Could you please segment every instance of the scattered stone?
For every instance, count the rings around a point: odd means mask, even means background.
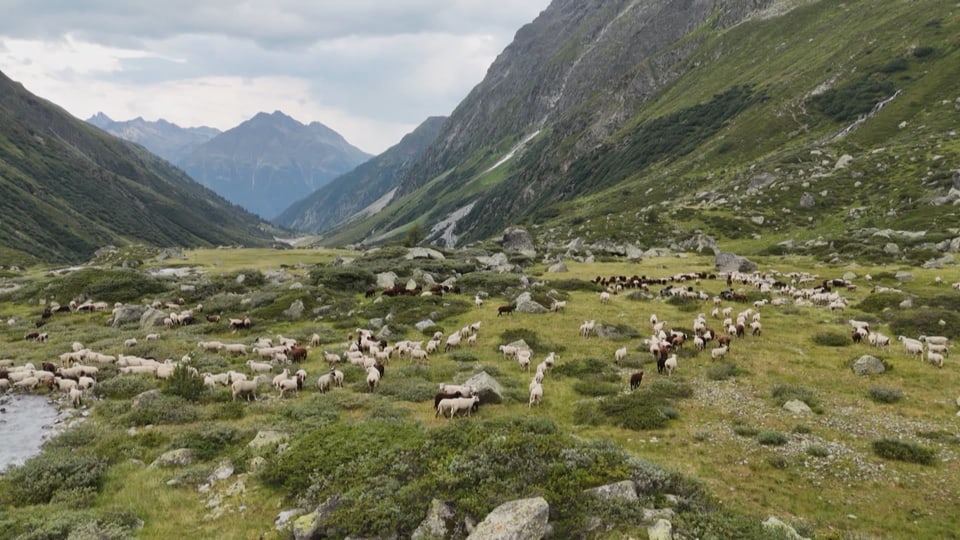
[[[453,519],[455,516],[455,511],[451,505],[437,499],[433,499],[430,507],[425,518],[414,531],[411,536],[411,540],[426,540],[439,538],[458,537],[463,537],[465,534],[459,534],[453,537],[451,529],[456,528]]]
[[[864,355],[853,362],[852,367],[853,372],[857,375],[871,375],[884,373],[886,369],[882,361],[875,357],[868,355]]]
[[[539,540],[545,537],[549,513],[549,504],[541,497],[511,501],[505,503],[492,510],[482,522],[481,521],[467,538],[471,540]]]
[[[757,225],[762,225],[765,221],[765,217],[763,216],[754,216],[750,218],[751,222]]]
[[[909,309],[913,308],[914,304],[912,298],[908,298],[904,300],[899,304],[900,309]]]
[[[750,181],[747,188],[749,190],[758,190],[763,188],[773,183],[777,179],[774,175],[770,173],[762,173],[753,177]]]
[[[463,384],[475,388],[480,398],[480,403],[484,405],[501,403],[503,400],[503,388],[500,383],[486,372],[482,371],[467,379]]]
[[[912,273],[905,271],[896,271],[895,277],[898,281],[903,282],[908,282],[912,281],[916,278]]]
[[[639,261],[644,258],[645,252],[641,249],[631,244],[627,244],[624,249],[625,249],[625,256],[628,260],[633,261]]]
[[[414,247],[409,249],[404,258],[408,260],[423,259],[444,260],[445,256],[440,252],[431,248],[419,247]]]
[[[801,208],[809,209],[815,206],[815,200],[812,194],[808,192],[804,192],[801,197],[799,204]]]
[[[636,502],[638,498],[636,491],[636,486],[632,480],[626,480],[616,483],[600,486],[585,490],[585,493],[592,495],[605,501],[617,501]]]
[[[405,289],[408,291],[412,291],[416,289],[417,289],[417,281],[411,278],[406,282]]]
[[[390,288],[394,287],[398,278],[397,274],[393,272],[384,272],[376,275],[377,287],[383,289]]]
[[[891,242],[886,244],[883,249],[884,253],[891,255],[898,255],[900,252],[900,247],[896,244]]]
[[[925,269],[937,269],[947,265],[953,264],[956,261],[953,255],[948,254],[936,259],[932,259],[925,262],[921,265]]]
[[[648,540],[672,540],[672,523],[665,519],[658,519],[655,523],[647,528]]]
[[[329,498],[314,511],[301,516],[294,520],[292,530],[295,540],[311,540],[319,536],[318,533],[326,517],[339,506],[339,498],[335,496]]]
[[[181,448],[166,452],[157,458],[150,466],[151,468],[162,467],[180,467],[190,465],[197,461],[194,451],[189,448]]]
[[[152,389],[137,395],[131,401],[131,409],[136,410],[161,397],[161,393],[159,389]]]
[[[777,538],[784,538],[788,540],[810,540],[799,535],[793,527],[773,516],[771,516],[762,523],[763,527],[775,534]]]
[[[789,412],[796,414],[806,414],[812,412],[811,408],[804,402],[800,400],[790,400],[783,405],[783,409]]]
[[[844,154],[839,158],[834,167],[835,170],[845,168],[853,161],[853,157],[848,154]]]
[[[355,259],[350,257],[339,256],[333,261],[332,266],[336,267],[347,266],[351,265]]]

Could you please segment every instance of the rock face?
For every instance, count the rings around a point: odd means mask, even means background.
[[[875,357],[868,355],[864,355],[854,361],[851,367],[854,373],[858,375],[871,375],[884,373],[886,369],[882,361]]]
[[[759,267],[756,263],[745,258],[729,252],[718,252],[716,255],[716,268],[718,272],[737,272],[748,273],[756,271]]]
[[[425,518],[414,531],[411,536],[411,540],[421,540],[440,539],[450,537],[452,533],[450,529],[454,527],[452,521],[455,515],[454,509],[449,504],[434,498]]]
[[[516,311],[522,313],[545,313],[549,311],[546,307],[532,300],[530,292],[525,292],[519,295],[515,301]]]
[[[141,305],[125,305],[114,309],[113,316],[111,323],[112,327],[117,328],[127,323],[139,323],[146,312],[148,308]]]
[[[469,540],[540,540],[546,535],[549,512],[549,505],[541,496],[536,498],[516,500],[505,503],[494,509],[474,530],[468,537]]]
[[[586,490],[584,492],[606,501],[614,500],[619,501],[634,502],[638,501],[635,484],[631,479]]]
[[[532,237],[525,229],[513,227],[505,230],[500,243],[503,249],[524,252],[534,252],[535,248]]]
[[[501,403],[503,399],[503,387],[492,377],[484,371],[472,376],[462,384],[468,386],[472,386],[477,390],[481,404]]]
[[[404,258],[409,260],[418,259],[423,259],[444,260],[445,256],[440,252],[431,248],[419,247],[413,247],[415,248],[410,248]]]

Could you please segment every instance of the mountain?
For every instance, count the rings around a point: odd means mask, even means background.
[[[392,197],[402,175],[420,158],[423,153],[435,140],[446,117],[430,117],[393,147],[335,179],[309,196],[293,204],[273,221],[278,225],[309,233],[321,233],[345,221],[362,217],[379,209],[382,203]]]
[[[723,242],[744,240],[755,251],[808,253],[820,256],[860,252],[882,259],[891,230],[914,231],[898,244],[916,247],[916,257],[941,249],[944,241],[960,233],[947,223],[960,224],[953,202],[959,199],[956,80],[960,80],[959,17],[949,4],[933,0],[905,3],[868,0],[841,3],[811,0],[641,0],[595,1],[555,0],[533,22],[521,28],[481,81],[452,113],[435,142],[404,175],[393,199],[378,214],[341,226],[325,240],[331,244],[394,242],[414,225],[431,232],[428,241],[446,245],[490,238],[512,224],[528,225],[541,242],[563,245],[575,238],[634,243],[645,247],[681,245],[705,234]]]
[[[207,127],[196,127],[184,128],[161,119],[154,122],[145,120],[141,117],[126,121],[115,121],[100,111],[86,121],[91,124],[120,138],[142,145],[150,151],[172,163],[177,164],[199,146],[221,133],[218,129]]]
[[[136,145],[121,140],[69,115],[66,111],[30,93],[0,72],[0,259],[6,263],[17,261],[77,262],[87,260],[95,250],[108,244],[123,245],[135,242],[159,246],[267,245],[270,241],[270,226],[193,181],[173,166]]]
[[[349,144],[341,135],[318,122],[305,125],[279,111],[270,114],[260,113],[242,124],[215,137],[192,152],[180,165],[191,177],[232,201],[266,218],[274,218],[294,202],[322,187],[335,178],[367,160],[370,156]]]

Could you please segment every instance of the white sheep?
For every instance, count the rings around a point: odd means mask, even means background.
[[[564,310],[566,306],[567,302],[565,301],[553,300],[552,305],[551,303],[550,311],[554,312],[558,312]]]
[[[272,387],[279,389],[279,384],[284,380],[289,378],[290,374],[288,369],[284,369],[281,373],[275,376],[272,380]]]
[[[927,347],[928,352],[933,352],[942,354],[946,354],[948,351],[948,345],[928,344]]]
[[[875,347],[880,348],[889,346],[890,342],[890,338],[882,334],[874,332],[870,332],[867,336],[868,342],[871,345]]]
[[[458,413],[465,412],[466,416],[470,416],[474,405],[479,403],[480,397],[475,395],[471,397],[449,398],[441,399],[437,405],[435,416],[445,416],[448,411],[450,421]]]
[[[219,341],[198,341],[198,347],[207,351],[217,352],[224,348],[224,344]]]
[[[273,367],[270,363],[257,362],[253,360],[248,360],[246,364],[250,368],[251,372],[255,373],[262,372],[268,372],[272,371]]]
[[[722,347],[715,348],[711,350],[711,356],[712,360],[722,359],[726,355],[728,351],[728,346],[720,346]]]
[[[231,390],[233,401],[236,401],[237,397],[241,396],[245,398],[249,401],[251,399],[256,400],[257,381],[237,380],[231,384]]]
[[[579,335],[583,337],[588,337],[594,332],[595,326],[595,320],[591,320],[585,321],[580,325],[579,331]]]
[[[128,348],[131,348],[136,346],[138,342],[136,338],[129,338],[124,341],[124,346]]]
[[[247,349],[245,344],[235,343],[230,344],[223,344],[222,349],[226,352],[235,355],[247,355]]]
[[[466,342],[469,347],[475,347],[477,343],[477,334],[471,334],[471,335],[467,337],[467,341]]]
[[[323,355],[325,360],[330,364],[343,362],[341,356],[337,354],[325,351],[324,351]]]
[[[938,367],[939,368],[943,368],[944,358],[943,354],[927,351],[927,358],[928,362]]]
[[[82,397],[83,393],[79,388],[74,387],[69,390],[69,400],[72,406],[76,408],[80,407],[82,404]]]
[[[328,373],[323,375],[318,378],[317,383],[318,388],[321,393],[325,393],[330,390],[333,383],[333,373]]]
[[[150,341],[159,340],[160,338],[160,334],[154,333],[150,333],[152,334],[148,334],[145,336],[145,340]]]
[[[665,359],[664,367],[668,376],[672,376],[673,371],[677,369],[678,363],[676,354],[674,354]]]
[[[277,386],[280,394],[280,398],[284,398],[287,391],[292,391],[297,393],[302,385],[302,378],[298,376],[294,378],[288,378],[281,381],[279,383]]]
[[[517,346],[507,345],[500,345],[499,349],[502,353],[505,359],[516,357],[518,350]]]
[[[334,384],[338,387],[343,387],[344,379],[344,373],[339,370],[332,370]]]
[[[529,371],[531,360],[531,351],[523,349],[517,351],[516,356],[518,363],[522,369]]]
[[[918,340],[906,337],[901,335],[897,339],[903,343],[905,352],[910,355],[917,356],[919,360],[922,358],[923,350],[923,343]]]
[[[480,307],[482,306],[484,302],[482,298],[479,295],[475,295],[474,302],[475,302],[475,306],[479,308]]]
[[[379,370],[375,367],[369,367],[367,371],[366,381],[371,392],[375,391],[379,384],[381,377]]]
[[[543,387],[540,383],[531,385],[529,392],[528,408],[531,408],[535,402],[539,407],[542,401],[543,397]]]
[[[476,389],[474,387],[465,385],[459,385],[440,383],[439,386],[439,392],[447,394],[459,393],[461,397],[471,397],[476,393]]]
[[[317,334],[315,333],[311,335],[310,341],[310,345],[314,347],[316,347],[320,345],[321,337]]]
[[[941,345],[947,345],[949,341],[947,337],[943,336],[930,336],[922,335],[918,337],[918,341],[924,342],[928,344]]]
[[[78,381],[78,389],[84,390],[92,388],[96,383],[95,379],[85,376],[81,376]]]
[[[604,291],[600,293],[600,300],[601,304],[607,304],[611,301],[611,296],[609,292]]]
[[[619,365],[622,361],[626,359],[627,357],[628,350],[626,346],[620,348],[615,351],[615,357],[614,359],[616,364]]]
[[[421,360],[425,361],[429,360],[429,355],[426,350],[420,349],[415,349],[410,352],[411,359],[416,360]]]

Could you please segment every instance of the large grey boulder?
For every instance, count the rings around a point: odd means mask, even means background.
[[[150,329],[163,325],[163,321],[169,315],[165,312],[151,308],[146,309],[139,318],[139,325],[141,329]],[[132,311],[130,315],[133,315]]]
[[[524,229],[516,227],[512,227],[505,230],[499,244],[506,250],[512,250],[526,253],[535,252],[535,248],[532,237],[529,232]]]
[[[426,319],[416,323],[414,325],[417,330],[422,332],[425,329],[430,327],[435,326],[435,322],[430,319]]]
[[[561,260],[547,268],[546,273],[564,273],[569,271],[565,263]]]
[[[516,265],[511,264],[506,254],[501,252],[490,256],[479,256],[475,259],[481,270],[490,271],[500,273],[508,273],[517,270]]]
[[[377,287],[385,289],[394,287],[398,278],[397,274],[393,272],[383,272],[376,275],[377,283]]]
[[[503,389],[502,385],[486,372],[482,371],[467,379],[463,384],[475,388],[480,398],[480,403],[484,405],[501,403],[503,399]]]
[[[413,247],[415,248],[410,248],[404,258],[408,260],[419,259],[423,259],[444,260],[445,256],[440,252],[431,248],[419,247]]]
[[[152,389],[139,394],[131,400],[131,409],[136,410],[141,408],[156,400],[161,398],[162,395],[160,389]]]
[[[305,307],[303,302],[300,298],[291,303],[288,309],[283,311],[283,315],[291,319],[297,320],[302,318]]]
[[[180,467],[190,465],[196,462],[196,456],[193,450],[189,448],[181,448],[166,452],[157,458],[150,466],[154,468],[159,467]]]
[[[124,305],[113,309],[113,317],[111,321],[111,327],[118,328],[124,324],[131,323],[140,323],[141,319],[146,311],[151,308],[141,305]]]
[[[520,294],[515,301],[516,311],[522,313],[532,313],[536,314],[545,313],[549,311],[546,307],[533,300],[529,292],[525,292]]]
[[[868,355],[864,355],[854,361],[851,367],[853,371],[856,375],[871,375],[884,373],[886,369],[882,361],[875,357]]]
[[[479,523],[468,537],[469,540],[541,540],[546,534],[549,515],[549,506],[546,500],[541,497],[527,499],[515,500],[503,504],[492,510],[483,521]]]
[[[758,264],[734,253],[720,251],[716,255],[715,264],[718,272],[733,272],[750,273],[758,270]]]

